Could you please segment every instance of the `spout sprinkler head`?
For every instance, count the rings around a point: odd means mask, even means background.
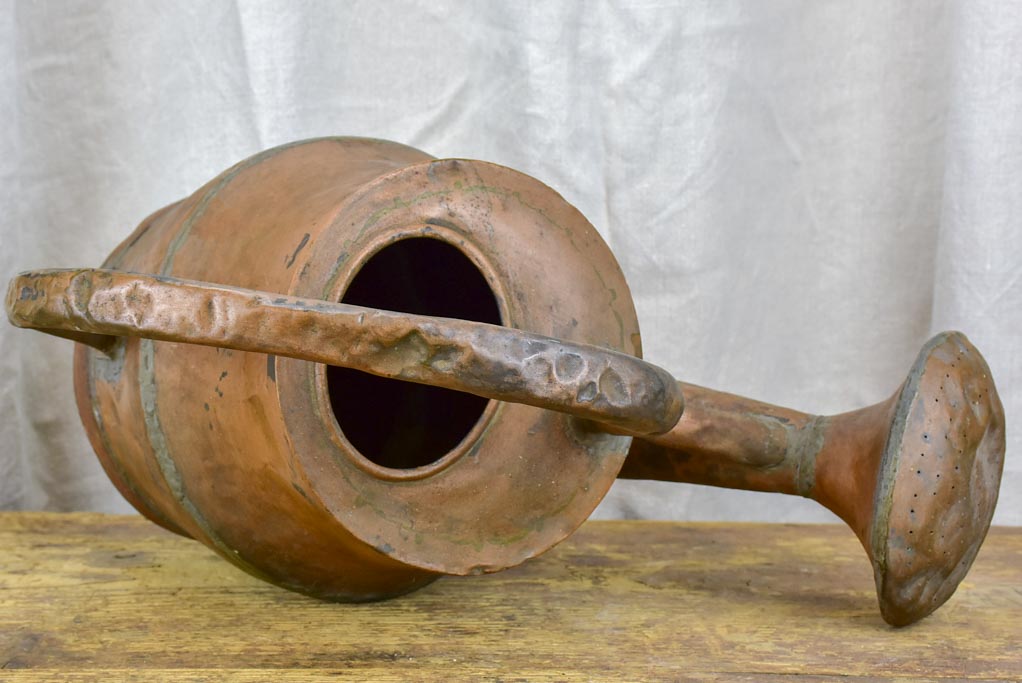
[[[945,332],[934,337],[923,347],[897,397],[893,420],[880,463],[868,544],[883,618],[894,626],[907,625],[933,612],[951,596],[972,564],[988,530],[997,499],[1005,451],[1004,413],[989,368],[979,351],[960,332]]]

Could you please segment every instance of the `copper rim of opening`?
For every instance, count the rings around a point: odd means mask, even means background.
[[[316,408],[331,439],[353,464],[363,471],[379,479],[390,481],[410,481],[424,479],[443,471],[472,449],[499,411],[501,403],[495,400],[489,400],[473,426],[454,448],[429,464],[405,469],[388,467],[377,464],[361,453],[346,436],[337,419],[330,399],[326,365],[317,364],[314,373]],[[441,225],[423,224],[384,231],[374,238],[355,256],[346,260],[335,272],[334,283],[328,300],[340,301],[355,278],[366,264],[385,248],[404,240],[419,238],[433,239],[444,242],[456,249],[476,267],[484,278],[495,300],[502,324],[507,324],[509,317],[506,292],[493,267],[482,253],[470,240],[469,236]]]

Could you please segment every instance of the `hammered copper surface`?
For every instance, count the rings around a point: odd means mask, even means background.
[[[287,144],[243,161],[190,196],[150,216],[98,269],[35,271],[14,278],[6,302],[11,322],[75,339],[75,394],[89,438],[112,481],[139,511],[162,526],[201,541],[244,570],[293,590],[335,600],[372,600],[414,590],[440,575],[491,572],[522,562],[561,541],[591,513],[617,474],[788,493],[815,498],[847,521],[871,556],[883,616],[897,626],[922,618],[949,598],[975,558],[993,513],[1004,455],[1003,411],[985,361],[960,333],[939,334],[925,346],[903,387],[886,403],[832,417],[814,416],[682,383],[643,360],[634,307],[624,277],[605,243],[580,213],[544,184],[506,168],[478,161],[435,160],[418,150],[379,140],[331,138]],[[418,240],[449,245],[486,290],[463,293],[451,284],[441,296],[479,296],[493,315],[469,320],[399,308],[387,310],[341,303],[377,257]],[[444,430],[456,409],[432,424],[416,413],[388,426],[386,454],[361,452],[352,442],[374,417],[364,407],[389,413],[391,393],[362,394],[365,374],[338,374],[341,365],[385,378],[485,396],[457,416],[467,427],[447,434],[453,444],[423,457],[423,435]],[[367,289],[383,291],[411,275],[397,267]]]
[[[586,518],[609,488],[627,452],[629,438],[582,429],[573,417],[528,405],[490,401],[475,426],[450,453],[423,468],[382,468],[351,447],[333,414],[323,365],[229,346],[375,366],[380,373],[429,380],[445,377],[455,385],[510,399],[535,393],[533,404],[564,404],[614,421],[621,414],[639,431],[668,428],[681,408],[676,386],[667,374],[640,364],[638,327],[627,286],[611,254],[590,224],[556,193],[528,176],[483,162],[434,160],[420,151],[385,141],[342,138],[307,141],[270,150],[238,164],[191,196],[149,217],[103,266],[113,271],[52,272],[41,281],[29,275],[10,290],[11,320],[69,331],[85,343],[76,348],[76,394],[89,437],[114,483],[139,510],[161,525],[200,540],[243,569],[292,589],[332,599],[367,600],[409,591],[443,573],[494,571],[521,562],[560,541]],[[482,273],[498,304],[503,328],[422,320],[336,305],[359,268],[385,245],[412,238],[439,240],[457,247]],[[174,284],[168,277],[224,285],[216,291]],[[362,329],[361,348],[338,345],[333,334],[349,340]],[[130,337],[88,336],[134,329]],[[216,343],[212,348],[170,340]]]
[[[95,269],[33,271],[15,276],[9,288],[13,324],[56,331],[102,350],[114,348],[118,336],[137,335],[154,340],[173,341],[268,354],[357,369],[379,376],[442,387],[563,412],[638,434],[663,433],[675,426],[683,407],[680,387],[668,372],[630,355],[488,324],[394,312],[176,279]]]

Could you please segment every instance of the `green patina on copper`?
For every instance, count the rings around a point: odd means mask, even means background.
[[[926,368],[926,364],[932,351],[948,339],[947,332],[935,336],[923,346],[899,394],[895,411],[882,456],[873,506],[874,511],[873,520],[869,536],[873,553],[875,571],[879,583],[887,572],[888,544],[890,520],[898,469],[902,454],[902,442],[910,412],[916,401],[921,380]]]

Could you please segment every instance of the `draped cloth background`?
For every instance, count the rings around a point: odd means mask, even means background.
[[[621,261],[639,312],[647,358],[688,381],[816,412],[839,412],[884,399],[898,387],[922,343],[936,330],[961,328],[984,353],[993,370],[1008,414],[1008,458],[996,523],[1022,524],[1022,3],[1008,0],[657,2],[204,2],[198,3],[0,2],[0,174],[2,178],[0,277],[33,267],[96,266],[150,211],[186,195],[228,166],[264,148],[306,137],[340,134],[390,138],[438,155],[478,158],[511,166],[551,184],[592,221]],[[0,324],[0,508],[129,510],[105,478],[84,437],[71,396],[71,343]],[[833,519],[813,502],[677,484],[617,483],[598,515],[664,518],[803,520]]]

